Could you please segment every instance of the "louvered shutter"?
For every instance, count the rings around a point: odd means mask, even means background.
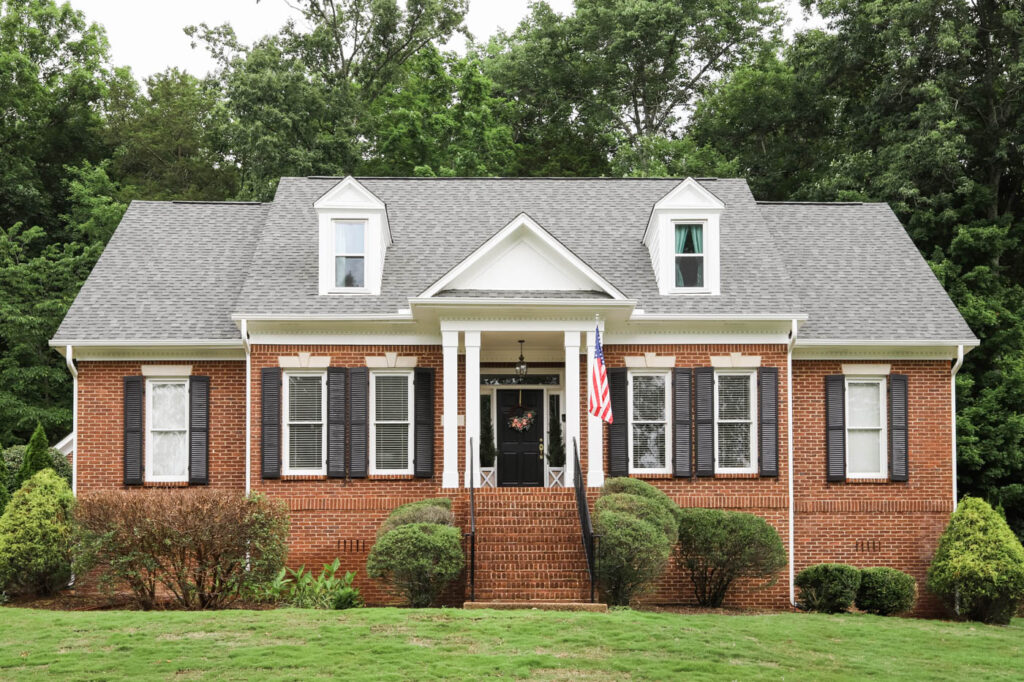
[[[209,483],[208,463],[209,459],[209,423],[210,401],[210,378],[206,376],[192,376],[189,380],[189,485],[205,485]]]
[[[353,478],[365,478],[368,473],[368,425],[369,373],[366,367],[349,369],[349,431],[350,447],[349,476]]]
[[[674,415],[673,436],[673,472],[675,477],[690,477],[692,473],[692,406],[691,402],[692,388],[692,370],[688,368],[676,368],[673,373],[673,411]]]
[[[889,468],[891,481],[907,481],[909,473],[908,468],[908,376],[900,374],[892,374],[889,378],[889,412],[890,418],[889,429],[890,437]]]
[[[779,476],[778,453],[779,448],[778,407],[778,367],[761,367],[758,372],[758,384],[759,398],[758,402],[759,422],[759,472],[762,477],[775,477]]]
[[[714,475],[715,454],[714,449],[714,368],[696,368],[694,372],[695,396],[695,416],[696,420],[695,431],[696,475],[700,477],[709,477]]]
[[[621,477],[628,476],[628,424],[629,416],[627,410],[627,370],[623,368],[607,369],[609,392],[613,421],[608,427],[609,453],[608,472],[610,477]]]
[[[276,479],[281,477],[281,421],[282,417],[281,396],[281,370],[277,368],[263,368],[261,372],[261,474],[263,479]]]
[[[421,368],[414,371],[414,476],[422,478],[431,478],[434,473],[434,392],[435,370],[431,368]]]
[[[141,376],[124,377],[123,386],[124,435],[123,448],[123,480],[125,485],[141,485],[143,481],[143,415],[144,381]]]
[[[845,380],[843,375],[831,375],[825,377],[826,406],[827,450],[827,481],[832,482],[844,482],[846,477],[845,448]]]
[[[327,477],[342,478],[346,476],[347,395],[347,387],[348,371],[344,368],[331,368],[327,369]]]

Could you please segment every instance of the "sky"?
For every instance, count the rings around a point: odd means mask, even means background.
[[[101,24],[106,28],[114,64],[130,66],[135,76],[141,79],[174,65],[195,75],[205,75],[214,65],[203,47],[191,48],[189,38],[181,31],[186,25],[204,23],[211,25],[230,23],[243,43],[249,43],[267,34],[274,33],[289,17],[301,21],[300,15],[281,0],[176,0],[69,0],[73,7],[84,12],[88,20]],[[528,12],[529,0],[471,0],[466,22],[470,31],[479,42],[494,34],[500,28],[511,31]],[[786,33],[806,25],[798,0],[785,0],[791,23]],[[572,0],[547,0],[554,10],[565,14],[572,9]],[[459,36],[447,47],[460,51],[464,50],[464,40]]]

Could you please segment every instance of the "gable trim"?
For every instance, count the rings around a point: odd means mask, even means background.
[[[625,295],[604,278],[570,249],[534,220],[526,212],[522,212],[459,263],[451,269],[413,300],[419,299],[432,298],[473,266],[485,258],[509,238],[517,230],[524,227],[576,268],[577,272],[582,275],[614,300],[622,301],[627,300]]]

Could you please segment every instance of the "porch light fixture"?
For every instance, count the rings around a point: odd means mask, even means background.
[[[528,373],[528,364],[525,362],[523,354],[523,348],[524,340],[519,340],[520,348],[520,353],[518,361],[514,367],[514,371],[518,381],[523,383]]]

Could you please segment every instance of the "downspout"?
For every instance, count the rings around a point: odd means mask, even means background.
[[[72,493],[77,496],[77,469],[78,462],[77,439],[78,435],[77,430],[78,411],[77,407],[78,403],[78,372],[73,359],[73,347],[70,345],[66,345],[65,358],[67,367],[73,379],[73,412],[72,435]]]
[[[958,345],[957,350],[957,357],[952,366],[951,373],[951,413],[952,435],[952,481],[953,503],[953,511],[957,509],[958,499],[957,470],[957,432],[956,383],[956,375],[962,366],[964,357],[964,345]]]
[[[795,597],[795,570],[794,566],[795,552],[794,535],[795,531],[794,510],[794,478],[793,455],[794,451],[793,438],[793,380],[792,361],[793,349],[797,340],[798,332],[798,320],[793,320],[788,344],[787,359],[787,452],[788,498],[788,522],[789,526],[788,543],[789,600],[792,607],[797,608]]]
[[[245,446],[245,493],[247,497],[251,492],[251,346],[248,335],[247,320],[243,319],[240,322],[241,337],[246,361],[246,380],[245,384],[246,398],[245,403],[246,407]]]

